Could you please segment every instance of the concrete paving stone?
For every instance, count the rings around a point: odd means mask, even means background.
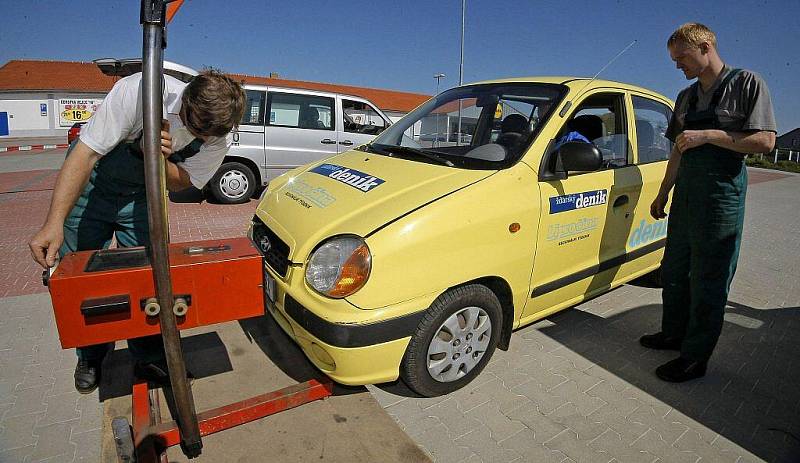
[[[66,371],[68,372],[59,371],[53,372],[54,378],[53,386],[46,396],[49,397],[59,395],[75,391],[73,372],[73,370]]]
[[[54,361],[46,363],[26,365],[25,364],[22,376],[15,389],[19,391],[39,386],[53,386],[55,382],[55,379],[52,374],[52,370],[55,365]]]
[[[480,426],[471,432],[455,440],[455,443],[469,448],[484,461],[501,463],[510,462],[519,459],[522,455],[516,451],[501,447],[491,434],[491,429],[485,426]]]
[[[681,451],[690,451],[698,455],[705,461],[719,462],[721,463],[726,462],[735,463],[740,455],[735,455],[729,453],[725,454],[718,449],[714,447],[703,439],[699,432],[689,428],[684,434],[679,437],[672,446]]]
[[[626,416],[643,404],[638,399],[626,397],[619,391],[615,390],[608,380],[604,379],[602,381],[584,392],[591,397],[595,397],[604,401],[619,413]],[[603,409],[607,408],[604,405]]]
[[[93,431],[78,433],[73,431],[70,437],[70,442],[76,445],[75,460],[77,462],[91,462],[93,463],[99,461],[102,442],[101,433],[97,431]]]
[[[428,416],[433,416],[439,419],[449,433],[451,440],[455,439],[468,433],[479,427],[481,424],[479,420],[465,416],[463,411],[458,403],[454,398],[429,408],[425,410]]]
[[[654,455],[658,455],[661,460],[672,463],[695,463],[700,460],[700,456],[690,451],[682,451],[672,446],[663,439],[660,434],[652,429],[651,429],[630,445],[635,449],[643,450]]]
[[[533,406],[539,410],[542,415],[546,415],[551,413],[557,408],[567,402],[567,399],[553,394],[544,389],[542,386],[535,381],[532,381],[518,386],[511,390],[512,393],[523,395],[531,401]]]
[[[414,440],[423,436],[432,428],[443,423],[437,417],[431,416],[424,416],[410,422],[400,425],[403,430],[407,434]]]
[[[36,423],[44,414],[44,412],[27,415],[17,416],[10,418],[4,418],[0,425],[2,429],[0,432],[0,451],[9,450],[28,446],[36,444],[36,437],[32,434]]]
[[[633,387],[621,392],[626,399],[634,399],[640,402],[645,406],[652,408],[657,417],[664,417],[674,408],[667,404],[666,404],[653,395],[647,391],[636,387]]]
[[[509,367],[492,373],[501,380],[503,387],[510,389],[526,382],[533,380],[529,371],[523,368]]]
[[[670,445],[676,441],[689,427],[682,423],[673,421],[659,414],[651,406],[645,405],[638,408],[627,417],[630,422],[642,424],[649,427],[651,431],[657,433],[660,438]]]
[[[570,429],[576,433],[578,441],[591,441],[610,428],[604,423],[590,420],[585,416],[579,413],[578,409],[571,403],[566,403],[555,410],[552,414],[548,415],[549,419]]]
[[[559,376],[562,376],[576,383],[580,392],[584,392],[584,393],[596,385],[603,381],[602,379],[591,375],[576,367],[571,365],[561,365],[561,366],[551,369],[551,372]]]
[[[579,463],[601,463],[610,462],[614,457],[601,450],[591,448],[586,441],[581,441],[577,439],[577,435],[570,429],[566,429],[543,444],[548,448],[552,450],[558,450]]]
[[[597,451],[601,451],[612,456],[617,461],[624,463],[653,463],[658,457],[643,450],[632,448],[629,443],[613,430],[609,429],[587,444],[591,448]]]
[[[596,365],[584,371],[588,375],[602,379],[613,391],[621,392],[631,387],[631,384],[614,373],[605,368],[598,365]]]
[[[711,444],[725,459],[732,458],[738,462],[744,459],[751,461],[760,461],[760,459],[749,451],[731,441],[723,435],[718,434],[712,441]]]
[[[0,380],[0,405],[4,405],[8,404],[13,406],[15,399],[14,393],[16,389],[16,381],[4,380]]]
[[[366,386],[372,395],[378,402],[382,406],[380,407],[386,408],[391,406],[396,405],[403,401],[410,400],[410,398],[394,394],[374,385],[368,385]]]
[[[76,391],[55,396],[51,396],[44,399],[47,406],[46,413],[37,424],[37,428],[53,424],[76,420],[81,418],[81,413],[77,410],[78,396],[79,395]]]
[[[510,411],[530,403],[530,400],[524,396],[513,392],[504,384],[500,378],[494,377],[494,379],[479,386],[473,389],[465,396],[458,391],[451,395],[462,403],[466,402],[481,405],[488,402],[494,403],[502,413],[506,414]],[[487,402],[478,401],[477,397],[485,397],[489,399]]]
[[[541,413],[535,403],[531,403],[530,405],[519,408],[513,411],[508,414],[509,419],[520,421],[533,433],[534,442],[542,444],[566,429],[564,425],[557,423]]]
[[[498,405],[492,401],[490,401],[475,408],[466,413],[465,416],[475,418],[481,421],[484,426],[489,430],[491,438],[497,442],[501,441],[520,431],[526,427],[521,421],[511,419],[500,411]]]
[[[607,403],[599,398],[590,396],[581,390],[579,386],[576,382],[570,380],[548,391],[548,392],[573,404],[582,416],[587,416],[599,408]]]
[[[29,445],[24,447],[1,451],[0,452],[0,462],[4,462],[12,463],[23,462],[27,456],[29,456],[33,452],[35,445]]]
[[[630,444],[643,435],[650,427],[640,423],[636,423],[629,420],[626,415],[615,409],[609,404],[591,414],[586,418],[591,422],[601,423],[613,430],[624,443]]]
[[[31,455],[31,460],[42,460],[54,457],[59,457],[65,454],[69,454],[70,462],[73,458],[76,451],[76,444],[70,442],[70,437],[73,427],[77,424],[78,420],[71,420],[73,421],[62,422],[34,428],[33,434],[37,437],[36,449]]]
[[[800,442],[793,438],[788,434],[791,430],[783,427],[775,426],[759,426],[753,438],[754,442],[757,442],[759,454],[771,454],[781,456],[787,455],[792,455],[800,457]]]
[[[430,429],[426,434],[422,436],[418,442],[431,456],[436,463],[446,463],[451,462],[456,463],[461,462],[471,457],[474,453],[470,448],[459,444],[455,443],[444,423]]]
[[[14,407],[5,413],[4,420],[15,416],[28,415],[46,411],[46,405],[44,402],[44,396],[53,388],[52,384],[48,385],[37,386],[22,390],[15,391],[12,395],[14,398]]]
[[[554,451],[545,447],[541,442],[537,442],[533,430],[526,428],[516,434],[498,442],[499,446],[505,449],[511,450],[521,455],[520,459],[513,461],[537,463],[559,463],[563,461],[568,457],[559,451]]]
[[[468,459],[463,462],[466,463],[484,463],[484,461],[480,456],[476,454],[472,454]]]
[[[73,432],[84,432],[97,429],[102,426],[103,406],[99,401],[99,393],[97,389],[93,393],[85,395],[79,393],[76,407],[80,414],[80,419]]]
[[[541,386],[543,389],[548,390],[557,386],[567,381],[566,377],[553,373],[549,368],[545,367],[540,359],[533,359],[518,366],[519,371],[524,371],[530,378],[533,382]],[[557,365],[563,364],[562,362]]]

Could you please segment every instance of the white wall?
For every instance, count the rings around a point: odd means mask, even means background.
[[[37,99],[33,100],[0,100],[0,112],[8,112],[8,118],[9,132],[24,130],[43,130],[50,129],[50,120],[51,106],[48,99]],[[40,110],[40,104],[46,105],[46,110],[43,116]]]

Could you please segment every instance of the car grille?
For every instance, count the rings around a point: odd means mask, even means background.
[[[256,247],[265,258],[268,265],[282,277],[285,277],[290,263],[288,256],[290,249],[288,245],[283,241],[257,217],[253,217],[253,240]]]

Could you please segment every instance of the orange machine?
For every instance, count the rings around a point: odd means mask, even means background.
[[[154,305],[148,303],[155,295],[152,270],[144,247],[77,252],[65,255],[48,282],[62,347],[71,348],[140,337],[160,333],[159,318]],[[176,306],[177,324],[179,330],[264,315],[263,258],[249,239],[243,238],[169,244],[169,257],[174,299],[185,302]]]

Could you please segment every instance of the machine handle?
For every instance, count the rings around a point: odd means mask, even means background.
[[[84,317],[89,317],[108,314],[126,312],[130,312],[130,299],[129,295],[117,295],[113,296],[91,299],[87,299],[81,302],[80,311]]]

